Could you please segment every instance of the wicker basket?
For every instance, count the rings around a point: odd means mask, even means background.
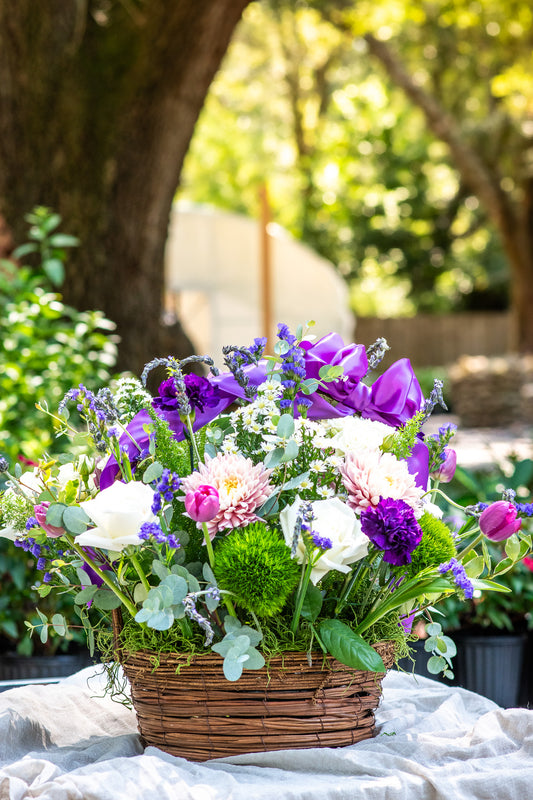
[[[259,670],[246,670],[236,683],[228,682],[223,674],[221,657],[214,655],[160,654],[144,651],[130,653],[121,651],[120,661],[129,680],[141,738],[145,746],[154,746],[173,755],[197,761],[254,752],[296,748],[337,747],[355,743],[372,736],[374,732],[374,712],[380,700],[382,674],[352,670],[331,658],[316,654],[311,667],[304,653],[291,653],[271,658],[267,666]],[[387,667],[392,664],[394,649],[392,641],[375,645]]]

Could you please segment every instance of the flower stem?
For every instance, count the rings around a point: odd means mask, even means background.
[[[132,617],[136,617],[137,609],[130,600],[113,582],[88,555],[80,546],[75,543],[73,536],[65,532],[64,535],[70,546],[80,557],[84,562],[90,566],[101,579],[106,586],[119,598]]]
[[[134,553],[130,553],[129,558],[135,569],[145,590],[148,592],[150,591],[151,587],[147,580],[146,576],[138,560],[136,555]]]
[[[294,634],[297,630],[303,604],[310,578],[313,565],[312,559],[308,559],[303,568],[296,601],[295,608],[291,624],[291,632]]]
[[[186,423],[190,439],[191,444],[193,449],[194,455],[197,461],[197,464],[199,464],[201,460],[197,444],[193,430],[193,427],[191,419],[190,414],[186,414]]]
[[[214,569],[215,563],[215,558],[211,540],[208,530],[206,522],[202,522],[202,527],[204,535],[204,541],[206,546],[209,562],[211,569]],[[236,611],[230,598],[225,596],[222,597],[224,603],[230,615],[234,617],[237,617]]]
[[[462,561],[467,554],[477,547],[477,545],[484,539],[484,535],[481,531],[478,535],[470,544],[457,554],[457,560]],[[468,533],[472,534],[472,531]]]

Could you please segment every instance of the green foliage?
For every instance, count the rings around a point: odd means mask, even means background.
[[[256,630],[240,623],[235,617],[228,615],[225,620],[224,625],[226,633],[222,641],[212,646],[212,650],[223,657],[223,671],[227,680],[232,681],[238,680],[242,674],[244,668],[251,669],[261,669],[265,663],[264,657],[256,648],[263,635]]]
[[[267,181],[274,219],[338,266],[353,285],[352,303],[357,314],[386,316],[463,307],[505,307],[508,276],[500,242],[484,216],[479,201],[456,173],[445,145],[435,141],[422,114],[389,79],[369,53],[362,36],[384,27],[396,36],[395,47],[408,67],[456,120],[460,134],[483,158],[497,185],[502,175],[510,191],[518,192],[528,149],[520,128],[526,106],[515,121],[509,102],[516,106],[530,94],[531,68],[527,60],[528,9],[523,1],[514,3],[517,24],[502,0],[472,11],[470,2],[401,4],[383,0],[353,4],[331,0],[325,2],[250,4],[206,102],[186,160],[181,189],[186,198],[257,217],[259,185]],[[231,137],[220,137],[220,129],[233,131]]]
[[[456,554],[454,539],[447,525],[426,511],[418,521],[423,531],[423,537],[417,548],[413,551],[411,563],[407,569],[407,574],[410,578],[426,567],[436,567],[443,563],[449,562]]]
[[[289,549],[277,531],[269,529],[262,523],[254,523],[243,529],[237,529],[217,545],[215,575],[220,588],[231,591],[236,595],[238,604],[261,617],[269,617],[279,612],[296,586],[300,571],[298,565],[291,557]]]
[[[30,227],[30,242],[16,251],[17,257],[30,256],[41,260],[33,267],[17,267],[13,262],[1,261],[0,273],[0,452],[13,462],[21,456],[35,461],[48,449],[54,440],[56,429],[53,419],[35,411],[37,401],[46,406],[45,400],[55,408],[68,389],[81,383],[105,384],[116,358],[116,346],[108,335],[115,326],[98,311],[79,312],[62,303],[60,294],[50,290],[50,282],[57,286],[63,275],[59,268],[66,256],[65,248],[75,245],[76,239],[56,232],[61,218],[45,209],[38,209],[27,217]],[[60,452],[64,442],[60,439],[54,447],[55,452]]]

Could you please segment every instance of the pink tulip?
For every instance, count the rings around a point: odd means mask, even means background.
[[[443,460],[436,470],[435,470],[430,474],[433,479],[443,483],[449,483],[453,478],[455,473],[457,461],[456,451],[452,448],[446,447],[443,452]]]
[[[195,489],[188,492],[185,497],[185,507],[188,514],[193,520],[203,523],[212,520],[218,512],[220,507],[219,495],[217,489],[213,486],[205,484],[201,484]]]
[[[65,532],[64,528],[51,525],[46,523],[46,516],[48,508],[51,504],[47,501],[46,501],[34,506],[34,514],[40,526],[50,537],[55,538],[64,534]]]
[[[510,502],[504,501],[496,501],[486,508],[482,513],[479,520],[479,525],[483,534],[492,541],[498,542],[507,539],[521,528],[522,519],[517,519],[517,510]]]

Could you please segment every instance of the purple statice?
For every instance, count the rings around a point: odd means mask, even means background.
[[[42,557],[39,557],[36,564],[36,568],[41,571],[45,570],[47,565],[47,561],[46,558]]]
[[[382,498],[376,506],[365,509],[361,514],[361,526],[363,531],[377,548],[384,551],[383,562],[398,566],[405,565],[411,562],[411,554],[421,541],[422,537],[422,530],[415,517],[412,507],[402,499]]]
[[[39,523],[36,518],[35,516],[30,516],[27,520],[25,526],[26,530],[30,530],[35,527],[39,527]]]
[[[310,537],[311,541],[315,547],[323,551],[331,549],[333,545],[332,541],[327,537],[322,537],[314,531],[310,531]]]
[[[277,336],[285,345],[280,355],[281,359],[281,384],[284,390],[283,398],[280,401],[280,408],[283,410],[291,407],[298,391],[299,386],[302,380],[306,376],[305,361],[305,353],[299,346],[297,339],[290,331],[287,325],[279,323]]]
[[[519,514],[528,517],[533,516],[533,503],[525,503],[515,502],[514,504]]]
[[[7,460],[4,456],[0,456],[0,474],[3,473],[7,472],[9,468],[9,464]]]
[[[141,529],[139,534],[139,538],[145,541],[152,539],[158,544],[165,544],[172,549],[179,549],[180,543],[174,534],[165,534],[164,532],[158,523],[150,523],[146,522],[141,525]]]
[[[452,558],[448,563],[444,563],[439,566],[439,571],[442,575],[451,570],[456,585],[463,591],[466,599],[470,599],[473,597],[474,589],[472,582],[467,575],[464,567],[456,558]]]
[[[178,491],[180,484],[180,479],[178,475],[167,468],[163,470],[161,477],[156,484],[154,498],[152,505],[152,512],[157,515],[163,506],[163,501],[172,502],[174,495]]]

